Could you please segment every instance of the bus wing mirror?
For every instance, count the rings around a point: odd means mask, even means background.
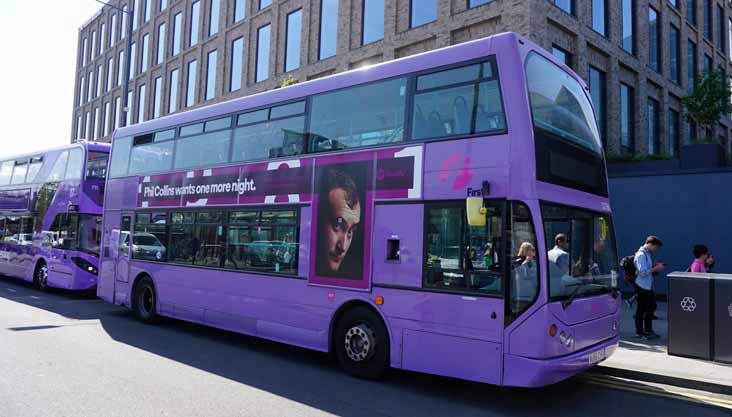
[[[468,197],[466,200],[466,209],[468,224],[470,226],[481,227],[486,225],[486,218],[487,210],[484,206],[484,199],[481,197]]]

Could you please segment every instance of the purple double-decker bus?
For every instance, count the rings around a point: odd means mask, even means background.
[[[507,33],[177,114],[118,130],[114,136],[107,186],[98,295],[105,300],[129,307],[146,323],[164,315],[322,351],[334,352],[341,366],[352,375],[372,378],[393,367],[510,386],[543,386],[579,373],[610,356],[618,344],[617,260],[602,147],[587,88],[576,74],[527,39]]]
[[[110,148],[109,144],[82,141],[65,147],[8,158],[0,159],[0,274],[32,282],[42,290],[52,287],[74,290],[93,289],[97,283],[102,217],[103,192]]]

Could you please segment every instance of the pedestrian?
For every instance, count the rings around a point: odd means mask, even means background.
[[[706,273],[707,271],[708,260],[710,256],[708,247],[702,244],[694,245],[693,250],[694,259],[690,266],[689,271],[695,273]]]
[[[652,254],[658,250],[663,244],[661,240],[655,236],[648,236],[645,242],[636,253],[634,258],[634,262],[637,272],[636,278],[634,282],[634,286],[637,296],[637,305],[635,318],[636,338],[640,338],[650,340],[660,338],[653,330],[652,324],[654,313],[656,308],[655,295],[653,289],[653,275],[661,271],[665,268],[665,264],[659,263],[653,263]]]

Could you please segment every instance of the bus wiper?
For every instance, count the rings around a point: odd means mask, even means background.
[[[566,300],[562,301],[562,306],[565,311],[573,301],[578,295],[580,289],[587,283],[582,282],[578,282],[580,283],[574,284],[575,288],[568,298]]]

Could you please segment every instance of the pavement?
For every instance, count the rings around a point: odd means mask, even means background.
[[[621,340],[619,348],[612,356],[592,370],[593,373],[656,383],[660,383],[721,394],[732,395],[732,365],[669,355],[667,349],[668,335],[667,304],[659,301],[656,315],[658,319],[654,321],[654,331],[662,337],[655,340],[639,340],[635,338],[634,318],[635,304],[631,310],[624,301],[621,308],[620,330]]]

